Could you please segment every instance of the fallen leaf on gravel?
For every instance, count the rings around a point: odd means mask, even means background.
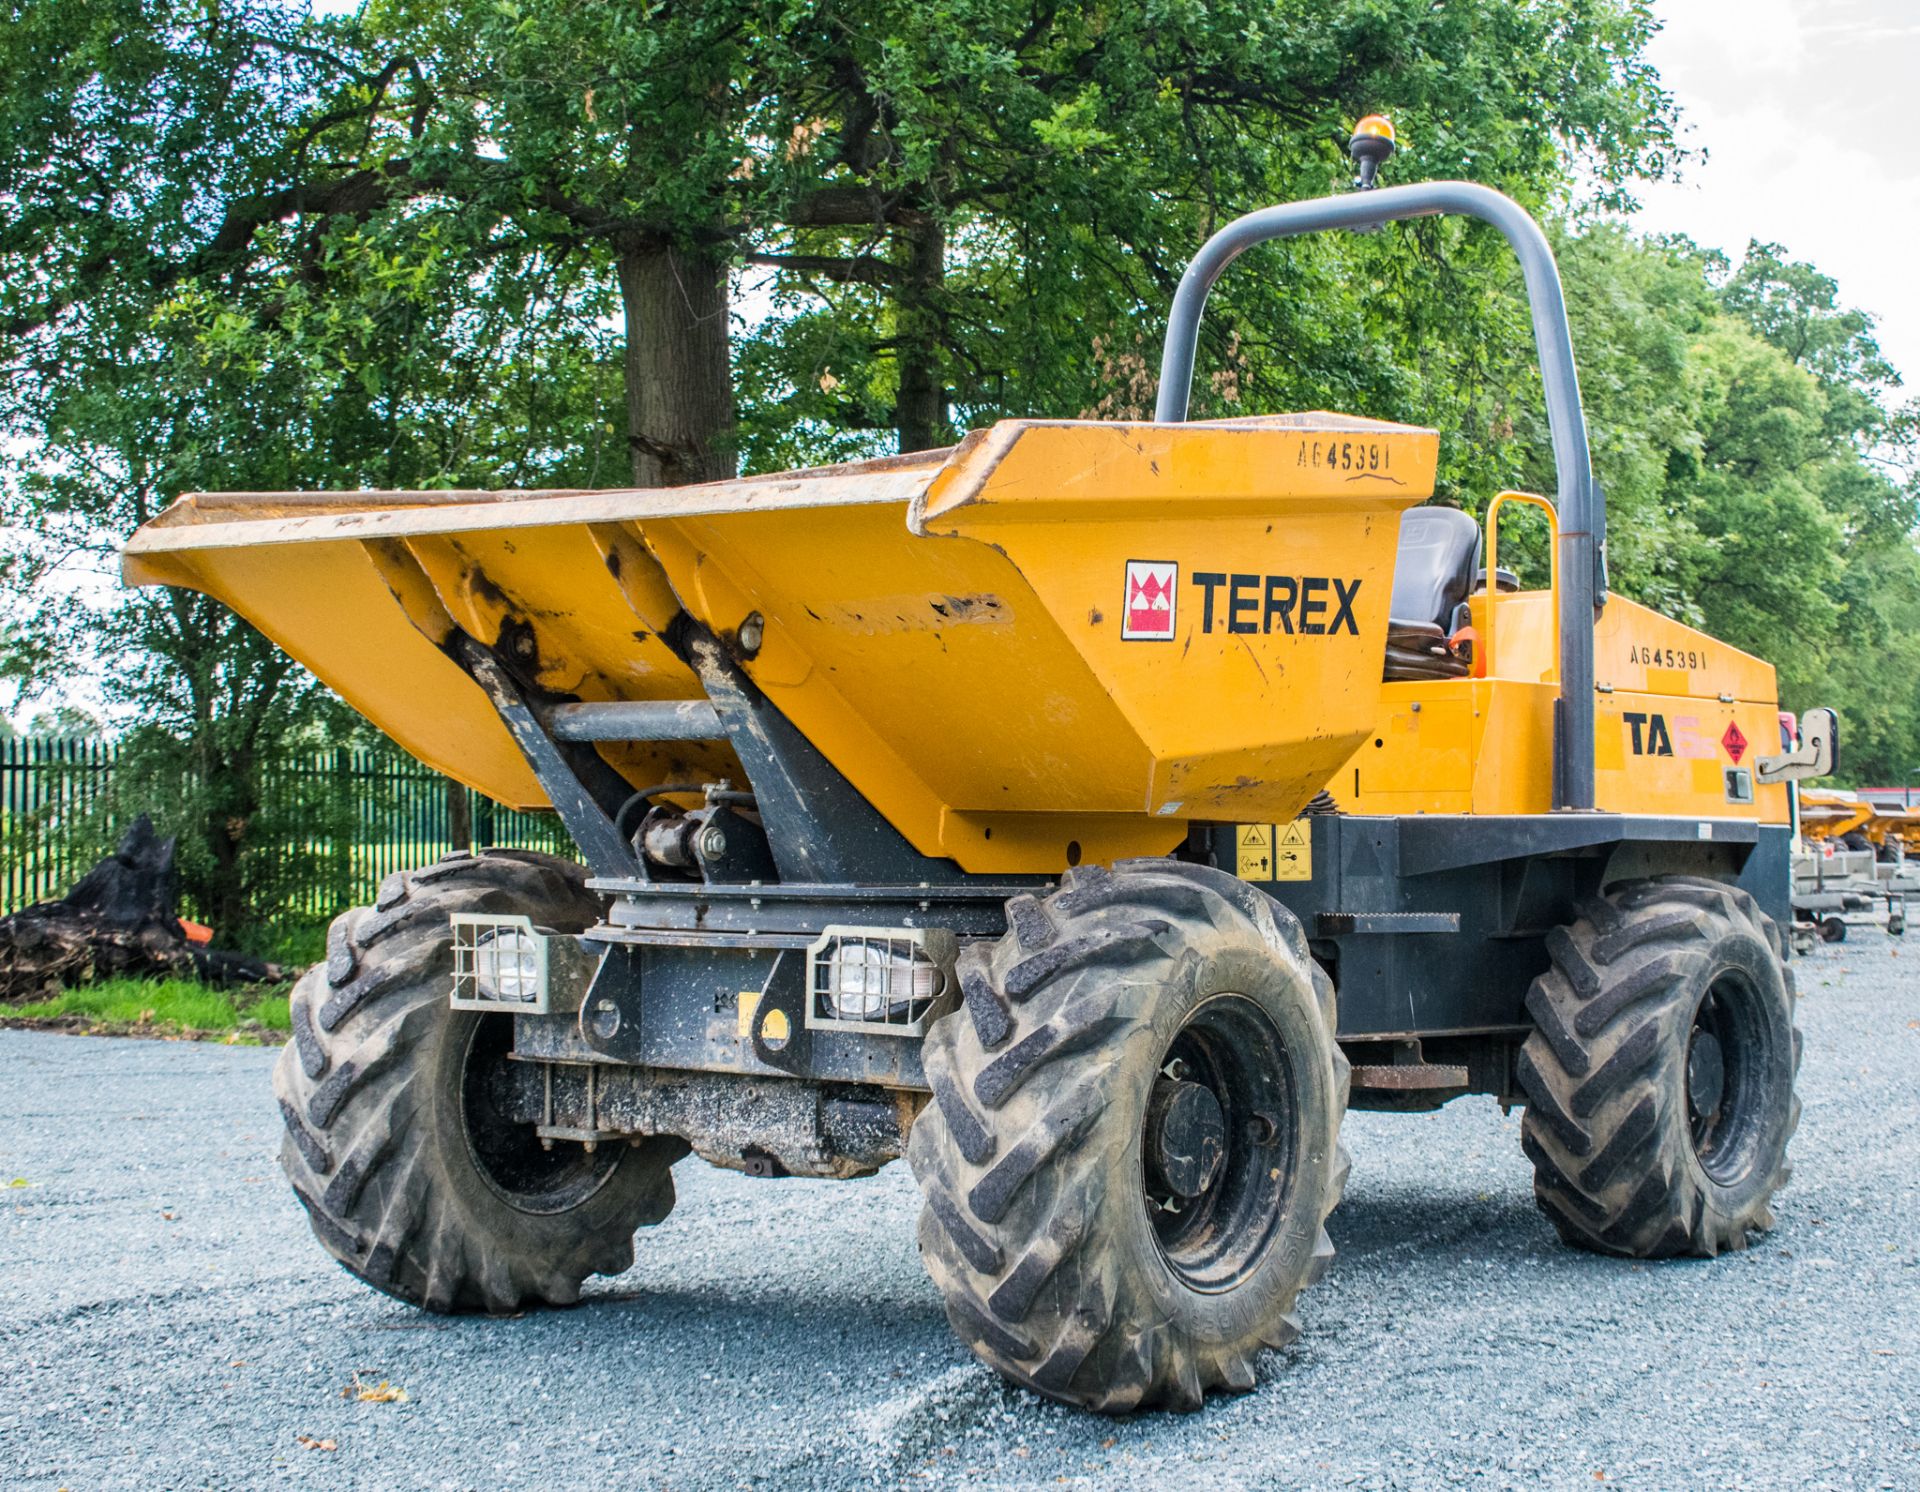
[[[306,1449],[330,1452],[337,1450],[337,1443],[331,1439],[319,1439],[303,1434],[296,1436],[297,1443]]]
[[[24,1178],[20,1177],[15,1177],[8,1183],[9,1189],[26,1188],[32,1184]]]
[[[368,1386],[362,1382],[359,1374],[355,1373],[351,1383],[342,1390],[342,1397],[355,1399],[360,1402],[387,1403],[401,1403],[408,1402],[409,1397],[405,1390],[394,1385],[384,1378],[375,1386]]]

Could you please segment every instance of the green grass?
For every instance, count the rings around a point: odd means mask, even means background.
[[[269,986],[262,990],[219,990],[190,981],[115,979],[71,989],[52,1000],[14,1007],[0,1007],[0,1015],[31,1019],[81,1019],[111,1030],[136,1030],[162,1033],[227,1035],[242,1040],[287,1032],[290,1028],[288,993],[284,986]]]
[[[326,940],[330,919],[321,918],[308,922],[295,923],[272,929],[260,941],[256,951],[260,957],[298,971],[318,962],[326,957]]]

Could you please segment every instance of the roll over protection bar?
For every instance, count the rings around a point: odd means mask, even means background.
[[[1156,421],[1179,422],[1186,420],[1200,321],[1210,289],[1229,264],[1247,248],[1273,239],[1341,229],[1362,230],[1405,219],[1448,214],[1474,217],[1500,230],[1518,258],[1527,291],[1546,400],[1557,478],[1560,685],[1555,732],[1555,807],[1564,810],[1592,810],[1595,802],[1593,625],[1605,604],[1605,503],[1591,469],[1589,444],[1562,290],[1553,253],[1539,225],[1522,207],[1501,193],[1471,182],[1439,181],[1280,205],[1249,213],[1224,226],[1208,240],[1186,269],[1172,303],[1161,368]]]

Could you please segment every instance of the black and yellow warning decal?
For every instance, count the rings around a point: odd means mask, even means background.
[[[1241,825],[1236,830],[1236,853],[1235,874],[1242,879],[1253,881],[1306,881],[1312,878],[1312,854],[1309,827],[1303,818],[1284,825]]]

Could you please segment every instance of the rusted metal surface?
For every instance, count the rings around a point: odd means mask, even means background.
[[[514,1063],[514,1117],[556,1141],[603,1143],[650,1135],[671,1135],[687,1139],[696,1153],[715,1165],[763,1176],[794,1175],[839,1179],[868,1174],[902,1155],[916,1105],[878,1087],[664,1071],[638,1067],[522,1061]]]
[[[555,705],[545,712],[545,723],[555,739],[566,742],[629,741],[709,741],[725,739],[725,733],[711,704],[703,701],[675,701],[572,702]]]
[[[1464,1065],[1410,1063],[1382,1065],[1356,1065],[1351,1068],[1352,1087],[1403,1092],[1454,1089],[1465,1089],[1469,1082],[1468,1068]]]

